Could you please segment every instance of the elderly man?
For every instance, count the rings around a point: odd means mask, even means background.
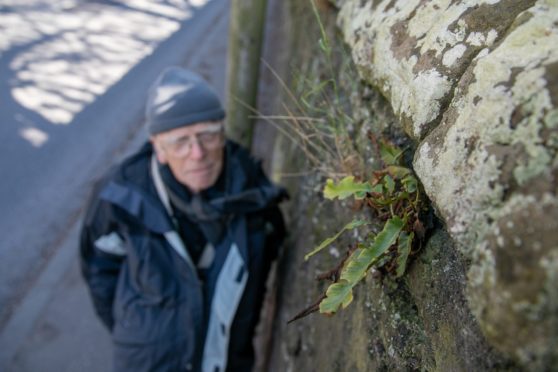
[[[96,185],[83,225],[81,237],[81,265],[98,315],[111,332],[114,344],[114,371],[250,371],[254,362],[253,337],[263,299],[267,274],[285,233],[283,220],[277,205],[286,195],[284,190],[271,184],[247,151],[225,138],[223,124],[225,113],[216,94],[200,76],[174,66],[163,71],[150,90],[146,110],[146,117],[150,140],[136,153],[121,163]]]

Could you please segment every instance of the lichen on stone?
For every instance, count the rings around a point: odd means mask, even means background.
[[[521,185],[544,172],[557,155],[544,146],[540,134],[544,115],[553,108],[543,76],[545,71],[544,65],[558,59],[558,52],[553,51],[550,45],[558,44],[557,31],[541,34],[538,30],[546,28],[552,29],[552,17],[546,16],[546,24],[540,19],[536,18],[517,28],[494,50],[483,58],[479,58],[473,66],[474,81],[467,86],[467,91],[455,97],[441,124],[419,147],[415,160],[415,168],[440,213],[448,223],[449,229],[467,252],[476,242],[466,231],[480,235],[468,227],[478,221],[484,222],[486,213],[498,204],[503,197],[502,190],[509,187],[496,181],[510,178],[501,176],[503,159],[490,152],[492,146],[513,146],[520,144],[526,156],[516,158],[515,166],[505,171],[512,173],[516,183]],[[532,34],[543,35],[538,40]],[[531,43],[521,42],[530,37]]]
[[[447,0],[423,1],[382,1],[377,4],[353,0],[344,2],[338,20],[346,41],[351,46],[353,57],[361,75],[367,82],[379,88],[391,102],[394,112],[400,119],[404,128],[412,138],[421,139],[440,122],[441,115],[451,99],[456,83],[475,55],[484,48],[492,46],[509,26],[517,14],[528,7],[534,1],[490,1],[458,2]],[[424,81],[421,77],[425,73],[431,75],[433,84],[423,85]]]
[[[451,67],[457,60],[463,56],[467,48],[464,44],[457,44],[450,49],[445,52],[442,61],[443,65],[447,67]]]
[[[462,253],[473,261],[468,277],[470,303],[484,333],[494,346],[526,365],[543,366],[558,358],[557,346],[558,342],[556,302],[550,295],[558,292],[556,282],[548,279],[554,277],[558,246],[557,223],[557,151],[554,138],[556,91],[551,83],[557,78],[553,66],[558,60],[558,14],[556,5],[551,8],[548,2],[541,2],[527,12],[528,16],[521,15],[498,45],[474,62],[470,68],[472,73],[466,85],[461,84],[439,127],[434,130],[419,147],[414,162],[416,171]]]

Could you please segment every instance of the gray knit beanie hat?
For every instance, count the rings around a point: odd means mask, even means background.
[[[201,76],[191,71],[176,67],[169,67],[162,72],[149,90],[146,108],[146,118],[148,130],[151,135],[181,127],[207,121],[217,121],[225,118],[225,112],[216,93]]]

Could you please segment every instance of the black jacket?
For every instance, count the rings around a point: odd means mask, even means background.
[[[213,201],[212,208],[220,212],[226,220],[226,234],[220,242],[208,250],[210,259],[204,268],[204,281],[200,280],[199,271],[188,253],[188,241],[183,241],[171,216],[160,183],[161,179],[151,145],[147,144],[137,153],[126,160],[96,185],[84,222],[81,235],[81,267],[99,317],[111,331],[114,343],[114,369],[119,372],[130,371],[250,371],[254,361],[252,340],[264,294],[266,277],[285,233],[283,220],[277,205],[285,196],[285,191],[272,185],[246,151],[229,141],[225,150],[226,197]]]

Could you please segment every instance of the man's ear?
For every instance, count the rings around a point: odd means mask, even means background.
[[[168,162],[166,155],[166,154],[160,143],[154,136],[150,137],[150,141],[152,144],[158,161],[162,164],[167,164]]]

